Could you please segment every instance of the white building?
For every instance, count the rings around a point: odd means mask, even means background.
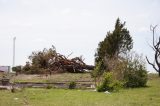
[[[0,66],[0,72],[10,72],[10,66]]]

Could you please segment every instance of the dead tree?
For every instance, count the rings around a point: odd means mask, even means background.
[[[55,73],[55,71],[60,72],[65,72],[65,71],[73,73],[82,73],[86,71],[84,70],[93,70],[94,68],[94,66],[90,65],[86,65],[83,61],[82,57],[77,57],[70,59],[66,58],[65,56],[58,53],[57,53],[50,59],[49,64],[50,70],[54,71]]]
[[[150,30],[152,31],[153,39],[151,48],[153,49],[154,53],[154,62],[153,63],[149,61],[149,60],[146,55],[146,59],[149,65],[150,64],[158,73],[160,78],[160,37],[157,39],[155,39],[155,32],[157,25],[155,26],[150,26]]]

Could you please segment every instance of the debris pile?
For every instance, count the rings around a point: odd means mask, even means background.
[[[65,71],[73,73],[76,73],[85,72],[85,70],[93,70],[94,68],[94,66],[90,65],[86,65],[83,61],[85,60],[81,58],[83,57],[82,56],[73,58],[71,59],[66,58],[65,56],[58,53],[53,57],[53,58],[49,60],[49,62],[50,66],[49,66],[52,71]]]

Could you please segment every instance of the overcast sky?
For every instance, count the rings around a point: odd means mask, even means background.
[[[27,60],[28,62],[28,56],[34,51],[41,50],[44,48],[48,48],[54,45],[59,53],[67,55],[73,52],[72,57],[77,56],[83,55],[87,64],[94,64],[94,54],[99,42],[103,40],[107,32],[113,30],[115,22],[118,17],[120,18],[122,22],[126,20],[126,26],[130,32],[133,38],[134,42],[134,50],[139,53],[143,53],[144,56],[149,56],[150,60],[153,53],[147,42],[151,43],[152,39],[152,34],[150,31],[150,24],[154,25],[159,24],[157,28],[156,35],[160,35],[160,0],[0,0],[0,58],[0,65],[12,65],[12,55],[13,37],[16,36],[16,65],[24,65]],[[151,70],[151,67],[148,66],[148,69]]]

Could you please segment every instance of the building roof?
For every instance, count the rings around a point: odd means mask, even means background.
[[[0,72],[8,72],[10,68],[10,66],[0,66]]]
[[[6,72],[4,71],[0,70],[0,72]]]

